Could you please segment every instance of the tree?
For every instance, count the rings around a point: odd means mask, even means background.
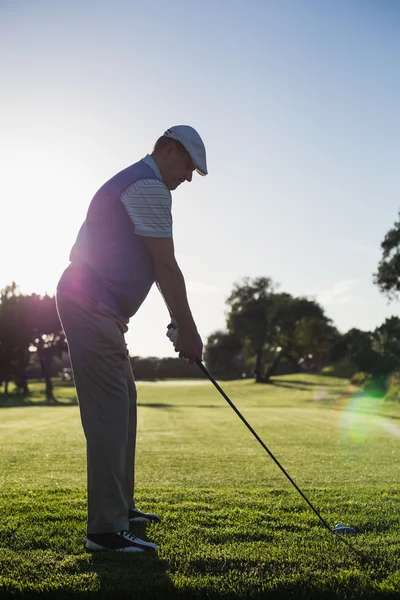
[[[310,334],[318,332],[320,339],[324,333],[333,336],[333,331],[330,325],[330,321],[324,314],[322,307],[313,300],[302,297],[292,297],[289,293],[273,294],[272,300],[275,306],[273,313],[273,339],[276,350],[276,356],[263,377],[266,382],[274,375],[283,356],[295,365],[306,363],[317,353],[317,340]]]
[[[13,377],[13,364],[15,357],[15,345],[9,321],[6,318],[1,309],[1,303],[0,305],[0,387],[4,383],[6,396],[8,393],[8,385]]]
[[[28,306],[31,314],[32,336],[30,347],[31,352],[37,352],[37,356],[41,366],[42,374],[46,384],[46,397],[49,402],[54,402],[52,375],[53,358],[57,356],[61,358],[63,352],[67,351],[65,339],[59,319],[54,298],[47,295],[41,297],[33,293],[29,298]]]
[[[153,381],[158,378],[158,365],[159,359],[156,357],[143,357],[135,356],[130,358],[133,374],[136,379],[140,379]]]
[[[397,298],[400,291],[400,221],[396,221],[393,227],[386,235],[381,245],[383,252],[382,258],[378,266],[378,270],[373,277],[374,284],[378,286],[381,292],[387,296],[391,300]]]
[[[183,360],[177,357],[166,357],[158,359],[157,366],[157,378],[161,379],[172,378],[200,378],[204,377],[201,371],[195,363],[192,364],[185,360]]]
[[[277,371],[280,361],[285,358],[298,368],[300,363],[317,354],[316,341],[311,339],[311,333],[318,331],[320,340],[327,334],[331,344],[336,335],[336,330],[324,313],[323,308],[313,300],[305,298],[296,298],[287,293],[276,293],[276,287],[270,278],[259,278],[252,280],[245,278],[242,283],[236,284],[227,301],[229,309],[227,317],[228,330],[239,339],[248,358],[252,356],[256,358],[255,376],[257,382],[267,383]],[[323,352],[319,349],[319,361],[321,361]],[[328,342],[324,341],[325,347]]]
[[[302,319],[298,322],[294,331],[292,346],[292,357],[296,359],[297,363],[310,370],[318,372],[325,366],[328,361],[332,347],[340,337],[340,335],[335,326],[324,316],[316,316]]]
[[[242,283],[236,283],[227,301],[229,309],[227,317],[227,326],[230,333],[235,334],[241,342],[246,353],[256,357],[255,375],[257,383],[263,381],[265,350],[273,342],[273,312],[275,307],[272,297],[275,288],[271,279],[263,277],[256,278],[252,281],[248,277],[243,279]]]
[[[376,361],[370,373],[384,376],[389,374],[393,371],[400,368],[400,318],[394,316],[386,319],[384,323],[373,332],[373,347],[378,356]]]
[[[136,380],[150,380],[154,381],[158,379],[175,378],[204,378],[203,374],[196,364],[192,364],[179,358],[169,357],[164,358],[152,357],[141,357],[135,356],[130,358],[132,369]]]
[[[363,371],[367,373],[372,373],[375,365],[378,359],[378,354],[373,345],[374,341],[374,335],[370,332],[362,331],[356,328],[352,328],[346,333],[340,337],[334,345],[331,352],[331,361],[335,363],[346,358],[353,364],[356,371]]]
[[[28,396],[29,392],[26,375],[26,369],[29,363],[29,348],[31,339],[29,323],[29,312],[27,309],[27,301],[25,296],[19,294],[18,287],[14,281],[12,284],[4,288],[0,293],[0,309],[2,325],[1,334],[1,341],[3,349],[3,359],[7,365],[7,376],[9,381],[13,377],[17,386],[22,390],[24,396]]]
[[[26,295],[18,293],[18,287],[15,282],[3,289],[0,294],[0,328],[1,356],[9,378],[13,375],[17,385],[26,397],[29,393],[26,371],[30,361],[30,356],[35,352],[39,360],[46,383],[46,396],[49,401],[54,401],[52,378],[52,364],[54,356],[59,355],[67,348],[55,304],[55,298],[47,295],[42,297],[36,294]]]
[[[209,336],[205,347],[204,360],[208,368],[213,374],[216,377],[224,379],[231,379],[240,378],[246,367],[244,357],[242,350],[242,344],[238,336],[233,333],[221,331],[216,331]]]

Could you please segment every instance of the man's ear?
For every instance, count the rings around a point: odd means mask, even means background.
[[[165,154],[169,156],[170,155],[174,152],[176,145],[174,141],[172,141],[166,145],[164,149]]]

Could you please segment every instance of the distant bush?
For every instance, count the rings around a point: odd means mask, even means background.
[[[385,397],[387,393],[388,389],[388,377],[381,375],[383,376],[373,376],[369,378],[366,382],[364,386],[364,390],[365,394],[371,397],[380,398]]]
[[[169,357],[164,358],[152,357],[145,357],[131,356],[130,359],[134,376],[136,380],[144,380],[155,381],[159,379],[176,378],[204,378],[203,374],[196,364],[191,364],[184,360],[179,358]]]
[[[400,371],[395,371],[388,375],[374,375],[361,371],[354,374],[350,380],[352,384],[362,387],[366,395],[379,398],[385,397],[385,400],[400,401]]]
[[[325,367],[321,370],[321,374],[326,375],[350,379],[358,370],[354,362],[349,359],[345,357],[339,360],[332,365]]]
[[[389,377],[387,382],[387,386],[386,399],[394,401],[400,401],[400,372],[395,370]]]
[[[371,374],[363,371],[360,371],[351,376],[350,383],[356,386],[360,386],[360,387],[365,385],[371,377]]]

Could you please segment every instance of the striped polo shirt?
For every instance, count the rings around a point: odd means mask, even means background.
[[[172,237],[172,215],[171,211],[172,203],[172,198],[171,193],[162,181],[162,176],[156,163],[150,155],[146,155],[142,160],[152,169],[158,179],[142,179],[133,183],[123,190],[121,194],[121,200],[124,205],[127,212],[134,225],[135,233],[140,236],[151,237],[168,238]]]

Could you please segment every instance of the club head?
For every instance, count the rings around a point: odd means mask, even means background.
[[[345,525],[341,523],[338,523],[333,530],[330,530],[334,533],[341,534],[352,535],[356,534],[356,529]]]

